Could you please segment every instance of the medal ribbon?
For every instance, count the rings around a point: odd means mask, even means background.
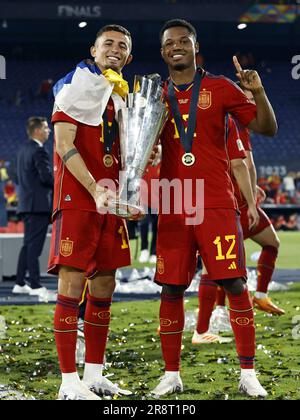
[[[175,121],[176,126],[179,134],[181,143],[186,153],[191,152],[195,129],[196,127],[196,122],[197,108],[199,95],[201,84],[202,79],[204,74],[197,71],[194,80],[193,84],[191,101],[189,109],[189,115],[187,131],[186,131],[182,120],[182,116],[179,109],[177,98],[176,98],[174,86],[171,79],[168,85],[168,95],[170,102],[171,108]]]
[[[118,125],[115,119],[113,121],[111,126],[109,126],[107,112],[107,110],[105,110],[103,116],[103,123],[104,139],[104,143],[105,153],[110,154],[111,154],[113,144],[118,132]]]

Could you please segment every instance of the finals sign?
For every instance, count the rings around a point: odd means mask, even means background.
[[[58,17],[63,18],[97,18],[101,17],[102,13],[100,5],[58,5],[57,14],[58,12]]]

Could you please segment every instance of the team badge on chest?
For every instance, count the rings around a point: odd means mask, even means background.
[[[199,94],[198,105],[199,108],[204,110],[210,108],[210,107],[212,103],[212,98],[211,91],[202,90]]]

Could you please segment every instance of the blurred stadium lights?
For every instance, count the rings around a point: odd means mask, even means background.
[[[242,30],[246,28],[247,26],[247,24],[245,23],[241,23],[237,25],[237,28],[240,30]]]
[[[87,26],[87,22],[85,21],[83,21],[78,24],[79,28],[85,28]]]

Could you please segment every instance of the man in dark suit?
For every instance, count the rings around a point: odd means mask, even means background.
[[[39,295],[45,292],[46,288],[42,287],[40,280],[39,256],[41,255],[45,240],[50,219],[52,207],[53,173],[50,165],[48,153],[44,147],[44,144],[48,139],[50,132],[46,118],[42,117],[30,117],[27,123],[27,132],[29,139],[19,152],[17,156],[17,182],[19,186],[19,201],[18,212],[22,215],[25,230],[24,235],[24,243],[19,255],[18,265],[17,270],[16,283],[13,289],[13,293],[28,293],[31,295]],[[25,282],[25,276],[28,269],[29,274],[30,288]]]

